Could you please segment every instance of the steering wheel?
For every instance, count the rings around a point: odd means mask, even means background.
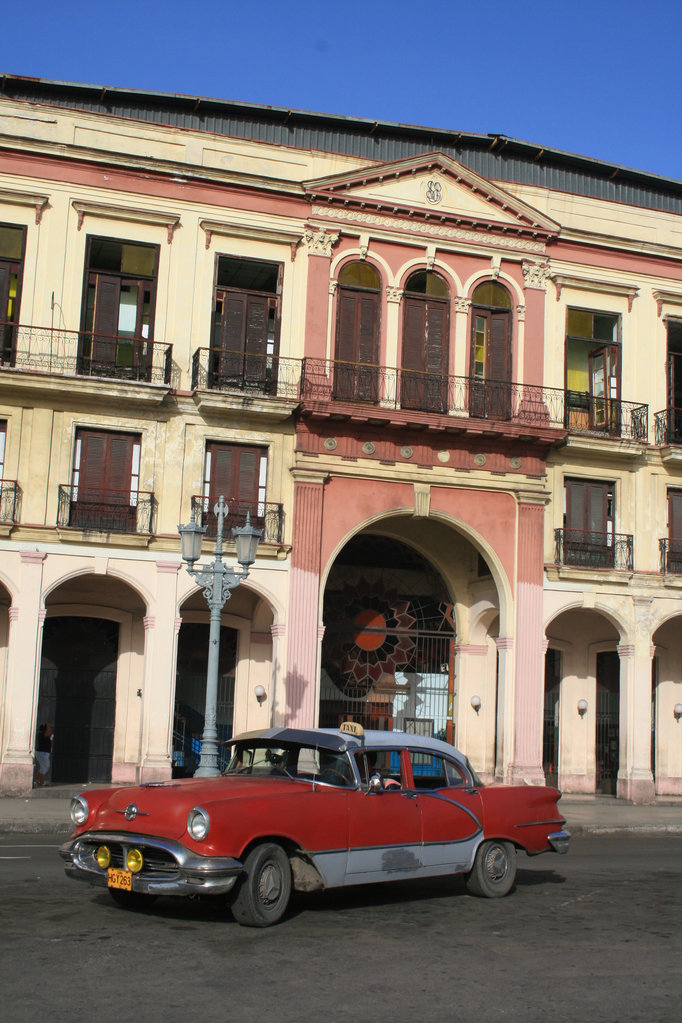
[[[346,775],[337,769],[329,767],[324,769],[319,776],[319,780],[324,783],[329,784],[347,786],[348,784],[348,779]]]

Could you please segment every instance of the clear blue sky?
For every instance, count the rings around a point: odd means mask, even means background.
[[[682,180],[682,64],[679,53],[682,19],[681,0],[556,0],[542,3],[537,0],[392,0],[349,0],[320,4],[295,0],[164,0],[119,0],[115,3],[99,0],[35,0],[4,5],[0,35],[0,73],[192,95],[479,133],[496,133]]]

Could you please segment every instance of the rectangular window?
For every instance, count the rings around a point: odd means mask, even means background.
[[[76,434],[71,492],[70,525],[102,531],[137,532],[137,508],[139,503],[140,461],[141,441],[139,435],[80,429]]]
[[[87,243],[85,281],[82,316],[80,355],[81,372],[96,374],[139,378],[151,366],[153,346],[147,343],[153,339],[154,316],[158,270],[158,247],[90,236]]]
[[[614,314],[569,308],[567,312],[566,347],[566,387],[567,427],[577,430],[603,430],[607,432],[618,432],[620,420],[620,378],[621,374],[620,317]]]
[[[669,489],[667,493],[667,520],[668,544],[666,570],[671,573],[682,573],[682,490]]]
[[[565,486],[563,560],[565,564],[602,568],[614,567],[614,483],[566,478]]]
[[[0,485],[4,479],[5,456],[6,442],[6,421],[0,419]]]
[[[0,224],[0,362],[4,365],[14,365],[16,360],[17,342],[17,329],[19,314],[25,243],[25,228]]]
[[[248,512],[252,524],[257,528],[264,528],[267,475],[267,450],[263,448],[208,442],[206,448],[203,494],[204,524],[215,527],[214,507],[222,493],[228,505],[228,515],[224,528],[228,536],[230,528],[243,526]]]
[[[266,263],[229,256],[218,256],[214,294],[210,386],[246,387],[269,391],[276,387],[276,358],[278,354],[280,319],[280,308],[283,267],[275,263]]]

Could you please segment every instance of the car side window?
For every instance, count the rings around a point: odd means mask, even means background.
[[[462,773],[454,763],[441,756],[427,752],[411,750],[409,755],[411,764],[415,789],[438,789],[448,787],[465,785],[465,779]]]
[[[402,776],[400,750],[379,749],[377,750],[364,750],[356,754],[356,763],[363,784],[368,784],[369,780],[373,774],[379,773],[387,790],[393,788],[404,788],[405,780]]]

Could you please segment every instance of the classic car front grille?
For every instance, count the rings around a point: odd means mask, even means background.
[[[96,865],[95,854],[100,845],[105,844],[110,851],[111,857],[110,866],[114,868],[125,868],[125,855],[129,848],[139,849],[143,858],[143,867],[139,875],[146,877],[159,875],[170,876],[178,873],[178,865],[174,857],[164,850],[139,843],[124,844],[119,842],[106,842],[101,843],[89,842],[81,844],[81,855],[83,859]]]

